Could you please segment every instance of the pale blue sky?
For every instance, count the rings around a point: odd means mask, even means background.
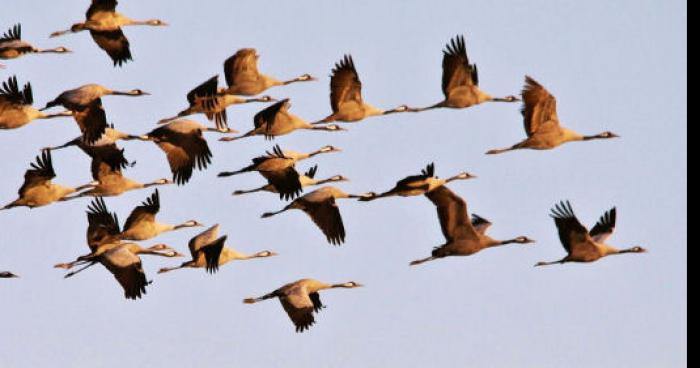
[[[465,111],[442,111],[366,121],[344,134],[304,132],[276,140],[286,148],[308,151],[332,143],[345,151],[300,165],[304,169],[318,162],[320,176],[343,174],[354,180],[343,187],[355,193],[389,188],[395,181],[433,161],[442,177],[467,169],[480,179],[451,186],[468,200],[471,210],[495,222],[490,234],[501,239],[523,234],[539,240],[535,247],[490,250],[471,258],[448,259],[413,269],[407,264],[444,242],[433,206],[424,198],[388,200],[367,205],[350,202],[340,204],[349,235],[345,247],[331,248],[304,214],[293,213],[263,222],[258,215],[284,205],[274,196],[230,197],[231,190],[258,186],[262,179],[254,174],[225,180],[215,178],[218,171],[245,166],[250,158],[272,147],[261,138],[223,145],[210,136],[215,161],[208,171],[196,174],[189,186],[162,189],[161,221],[178,222],[194,218],[207,224],[221,223],[231,245],[247,253],[269,248],[282,254],[275,259],[230,264],[214,277],[193,269],[158,277],[156,270],[182,260],[145,259],[145,269],[154,282],[141,302],[124,301],[120,287],[104,269],[95,268],[67,282],[52,265],[85,252],[86,200],[31,211],[20,209],[0,214],[2,233],[0,267],[21,274],[23,278],[0,283],[0,367],[189,367],[196,366],[257,367],[681,367],[687,365],[687,7],[682,1],[355,1],[121,1],[120,10],[133,18],[163,18],[171,28],[127,28],[135,61],[118,70],[85,33],[50,41],[47,35],[82,19],[89,0],[5,0],[0,15],[0,29],[22,21],[24,38],[44,48],[62,44],[76,51],[70,56],[32,56],[4,62],[0,80],[16,73],[21,82],[32,81],[37,103],[42,105],[62,91],[93,81],[117,89],[141,88],[154,94],[146,99],[105,98],[109,119],[125,132],[144,133],[158,120],[185,108],[185,92],[221,70],[223,60],[244,46],[259,49],[262,71],[287,78],[309,72],[322,81],[269,91],[277,98],[291,97],[295,113],[314,121],[329,113],[327,75],[344,53],[352,53],[363,81],[366,100],[383,107],[432,104],[440,100],[441,49],[451,37],[466,33],[469,55],[479,66],[482,88],[496,96],[519,92],[525,73],[534,76],[558,97],[560,118],[570,127],[587,134],[611,130],[623,136],[622,140],[574,144],[549,152],[520,152],[499,157],[484,157],[485,150],[515,143],[523,137],[519,106],[494,104]],[[619,207],[618,231],[611,242],[620,246],[644,245],[650,254],[609,259],[596,264],[534,269],[536,261],[556,259],[564,254],[548,211],[560,199],[571,199],[582,221],[591,225],[613,204]],[[240,299],[264,293],[304,276],[332,282],[354,280],[368,285],[363,289],[325,292],[323,299],[327,306],[310,332],[298,335],[277,301],[246,307]],[[74,122],[55,120],[0,134],[4,179],[0,185],[2,202],[14,200],[23,174],[40,147],[63,143],[77,134]],[[139,162],[127,175],[143,181],[170,175],[163,154],[154,144],[126,143],[127,156]],[[89,160],[77,149],[54,154],[58,182],[74,185],[89,181]],[[106,200],[122,219],[151,192],[144,191]],[[233,128],[246,131],[260,105],[229,110]],[[183,250],[194,231],[183,231],[157,239]]]

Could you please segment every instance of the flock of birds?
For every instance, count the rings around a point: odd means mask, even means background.
[[[226,86],[220,87],[217,75],[187,93],[188,107],[174,117],[161,120],[156,128],[144,135],[127,134],[108,124],[101,98],[108,96],[148,96],[143,90],[117,91],[95,84],[87,85],[64,92],[40,109],[35,109],[31,85],[27,82],[22,88],[14,75],[0,87],[0,129],[18,129],[35,120],[72,117],[77,123],[82,135],[62,145],[44,148],[27,171],[17,199],[2,208],[6,210],[17,207],[34,208],[85,197],[94,198],[87,208],[89,253],[55,267],[71,271],[67,278],[100,263],[113,274],[129,299],[141,298],[150,282],[142,269],[141,255],[175,258],[184,256],[164,243],[145,248],[136,243],[152,239],[165,232],[204,226],[195,220],[176,225],[160,223],[156,218],[161,206],[158,190],[133,210],[122,227],[115,212],[111,213],[102,197],[118,196],[128,191],[173,184],[185,185],[196,170],[205,170],[213,157],[204,133],[233,134],[238,132],[228,127],[227,108],[234,105],[253,103],[273,103],[253,117],[254,127],[243,135],[222,137],[220,141],[228,142],[261,135],[268,140],[300,130],[343,132],[339,123],[359,122],[371,117],[402,113],[418,113],[439,108],[464,109],[487,102],[522,102],[526,139],[512,146],[487,152],[495,154],[522,149],[548,150],[569,142],[616,138],[612,131],[586,137],[562,126],[558,117],[555,97],[531,77],[527,77],[521,97],[496,98],[480,90],[478,69],[468,58],[464,37],[459,36],[450,41],[444,51],[442,87],[445,100],[425,108],[412,108],[405,105],[388,110],[375,107],[362,100],[362,84],[352,56],[344,56],[333,68],[330,86],[331,114],[318,122],[310,122],[291,113],[289,99],[278,101],[269,96],[257,97],[271,88],[317,80],[309,74],[285,81],[260,73],[257,66],[259,56],[255,49],[242,49],[224,62]],[[278,212],[265,213],[262,217],[267,218],[292,210],[305,211],[332,245],[342,245],[347,237],[337,200],[352,199],[368,202],[391,197],[425,196],[435,205],[446,242],[433,250],[430,256],[410,263],[416,265],[452,256],[470,256],[486,249],[513,244],[530,244],[535,242],[524,235],[505,241],[493,239],[486,234],[492,223],[483,217],[469,214],[466,201],[447,187],[450,182],[475,178],[470,173],[462,173],[446,179],[437,177],[432,163],[419,174],[398,181],[393,189],[382,193],[350,194],[336,187],[322,185],[347,181],[342,175],[317,180],[317,165],[305,173],[297,172],[296,163],[317,156],[341,151],[332,145],[309,153],[301,153],[277,147],[253,159],[251,165],[235,171],[219,173],[220,178],[257,171],[267,182],[257,189],[235,191],[234,196],[266,191],[291,202]],[[562,260],[536,264],[542,266],[572,262],[593,262],[610,255],[647,252],[640,247],[621,250],[606,243],[615,230],[617,213],[614,208],[605,214],[590,231],[578,220],[570,203],[562,201],[551,212],[567,255]],[[52,33],[51,37],[87,31],[118,67],[132,59],[129,43],[121,28],[134,25],[167,26],[162,20],[134,21],[116,11],[117,0],[93,0],[84,22],[74,24],[69,30]],[[328,289],[362,287],[359,283],[326,284],[310,278],[291,283],[261,297],[244,299],[250,304],[274,298],[279,300],[300,333],[315,323],[314,314],[324,308],[318,292]],[[189,240],[190,259],[177,267],[161,269],[159,274],[185,268],[201,268],[212,274],[227,262],[271,257],[277,254],[267,249],[248,256],[226,246],[227,237],[219,234],[218,224]],[[153,141],[165,154],[173,177],[144,183],[124,177],[123,172],[133,165],[118,145],[123,140]],[[90,156],[93,182],[77,186],[65,186],[52,182],[56,175],[52,162],[52,152],[75,145]],[[69,53],[68,48],[38,49],[22,39],[21,26],[17,24],[0,38],[0,59],[12,59],[34,53]],[[184,118],[201,113],[215,125],[211,127]],[[0,279],[17,277],[11,272],[1,272]],[[303,194],[305,187],[323,186],[307,194]],[[66,110],[53,113],[44,111],[60,106]]]

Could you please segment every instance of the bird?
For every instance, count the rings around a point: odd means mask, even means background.
[[[182,263],[179,267],[169,268],[162,268],[158,273],[160,274],[186,268],[205,268],[207,272],[212,274],[218,272],[219,267],[224,265],[232,261],[247,260],[272,257],[278,255],[271,251],[263,251],[250,255],[243,254],[229,247],[224,246],[228,236],[218,237],[220,226],[217,224],[191,239],[188,245],[193,260]]]
[[[443,101],[429,107],[413,110],[418,112],[441,108],[464,109],[487,102],[516,102],[520,100],[517,96],[509,96],[502,98],[496,98],[482,91],[479,87],[479,80],[478,69],[475,64],[471,64],[467,53],[465,40],[464,36],[460,35],[451,40],[446,46],[446,50],[443,51],[443,70],[442,87],[445,98]]]
[[[294,209],[301,210],[305,212],[321,230],[330,244],[338,246],[342,245],[345,241],[346,233],[340,211],[336,201],[338,199],[357,199],[369,196],[372,194],[355,195],[349,194],[335,187],[327,186],[305,195],[295,200],[283,209],[277,212],[269,212],[262,215],[262,218],[269,218]]]
[[[160,200],[159,191],[156,189],[152,195],[139,206],[134,209],[126,220],[122,233],[120,235],[120,239],[124,240],[139,241],[144,241],[154,238],[163,233],[188,228],[205,226],[195,220],[191,220],[178,225],[174,225],[161,223],[156,220],[156,216],[160,209]]]
[[[225,92],[227,94],[247,96],[256,96],[273,87],[284,86],[300,82],[307,82],[314,81],[317,79],[308,74],[305,74],[297,78],[286,81],[280,81],[273,77],[259,73],[258,62],[259,56],[256,50],[251,48],[246,48],[238,51],[224,62],[224,71],[228,87]]]
[[[590,231],[579,221],[574,212],[570,202],[561,202],[552,209],[551,217],[555,220],[561,242],[568,254],[563,260],[552,262],[540,262],[535,266],[538,267],[569,263],[590,263],[612,255],[647,253],[647,250],[639,246],[621,250],[607,244],[608,239],[612,236],[616,227],[617,209],[614,208],[604,214]]]
[[[364,102],[362,96],[362,84],[355,66],[354,61],[351,55],[346,55],[341,61],[337,63],[332,73],[330,86],[331,92],[330,99],[333,113],[322,120],[313,124],[325,124],[333,122],[358,122],[370,117],[377,116],[408,112],[414,111],[407,106],[403,105],[395,109],[389,110],[382,110]]]
[[[300,176],[295,167],[296,163],[319,154],[338,152],[339,150],[332,146],[326,146],[315,152],[307,154],[298,153],[293,151],[283,151],[278,144],[271,152],[267,152],[266,155],[253,159],[253,164],[240,170],[233,172],[223,172],[219,173],[218,177],[227,177],[241,174],[249,172],[259,172],[277,191],[282,199],[293,199],[300,195],[303,189],[303,185],[300,179]]]
[[[315,178],[318,169],[317,165],[310,169],[303,175],[299,177],[299,181],[301,184],[302,188],[313,186],[329,184],[329,183],[344,182],[349,181],[347,177],[341,175],[337,175],[321,180]],[[236,196],[261,192],[279,193],[273,184],[268,184],[259,188],[250,190],[239,190],[234,192],[233,195]]]
[[[32,87],[30,83],[26,83],[21,91],[19,87],[16,76],[11,76],[0,88],[0,129],[16,129],[24,126],[37,119],[50,119],[62,117],[69,117],[73,115],[71,111],[66,111],[54,114],[46,114],[36,109],[32,106],[34,101]]]
[[[149,188],[156,186],[174,184],[174,182],[168,179],[160,179],[150,183],[143,183],[132,180],[123,176],[122,170],[128,162],[125,158],[123,149],[120,150],[116,148],[96,150],[92,159],[91,166],[91,170],[94,181],[94,188],[71,197],[67,197],[61,200],[66,201],[89,196],[96,197],[105,197],[118,196],[128,191]]]
[[[436,206],[442,230],[446,240],[445,244],[433,250],[431,257],[411,262],[412,266],[418,265],[435,260],[453,256],[470,256],[486,249],[513,244],[531,244],[535,241],[523,236],[504,241],[496,240],[485,234],[491,226],[491,222],[477,215],[473,215],[470,220],[466,201],[444,185],[424,195]]]
[[[96,198],[88,207],[87,216],[89,225],[86,234],[88,245],[91,251],[89,254],[79,257],[73,262],[57,264],[55,268],[69,270],[79,265],[87,265],[82,268],[66,274],[65,278],[69,278],[97,264],[101,264],[111,272],[123,288],[126,298],[135,300],[141,298],[146,292],[146,286],[150,284],[146,277],[139,255],[151,255],[170,258],[183,256],[165,244],[158,244],[148,248],[144,248],[134,243],[125,243],[120,240],[121,233],[116,213],[110,213],[103,198]]]
[[[115,67],[120,66],[132,60],[129,41],[122,31],[122,27],[127,26],[168,26],[167,22],[157,19],[152,19],[144,21],[133,20],[116,11],[116,8],[118,4],[118,0],[92,0],[91,5],[86,14],[86,22],[73,24],[69,30],[55,32],[50,35],[51,38],[61,36],[70,33],[77,33],[83,31],[89,31],[95,43],[109,55],[113,62]]]
[[[186,97],[190,106],[173,117],[160,120],[158,124],[165,124],[171,121],[191,115],[200,113],[205,114],[210,121],[215,121],[217,128],[223,129],[228,128],[228,119],[226,110],[229,106],[242,104],[257,103],[266,103],[276,101],[270,96],[265,96],[245,99],[238,96],[227,93],[225,88],[218,88],[218,75],[203,83],[188,93]]]
[[[115,91],[97,84],[89,84],[71,90],[65,91],[56,98],[48,103],[41,111],[44,111],[56,106],[62,106],[74,113],[74,117],[80,129],[86,143],[91,144],[100,139],[109,125],[107,121],[106,114],[103,107],[101,98],[109,95],[130,96],[135,97],[148,95],[150,94],[140,89],[134,89],[130,91]]]
[[[278,136],[287,135],[299,129],[335,132],[344,131],[346,130],[334,124],[321,126],[313,125],[305,120],[289,112],[291,105],[288,98],[269,107],[254,116],[254,129],[239,137],[226,137],[220,138],[220,141],[229,142],[255,136],[264,136],[267,140],[271,140]]]
[[[39,49],[27,42],[22,40],[22,29],[21,24],[16,24],[0,37],[0,59],[5,60],[18,58],[27,54],[40,54],[49,53],[60,54],[71,53],[71,51],[64,47],[59,47],[48,49]]]
[[[24,176],[24,182],[18,192],[19,198],[3,207],[0,210],[6,210],[17,207],[27,207],[31,209],[45,206],[64,199],[71,194],[90,188],[94,188],[95,183],[91,183],[77,187],[68,187],[53,183],[52,180],[56,175],[52,162],[51,152],[45,151],[36,157],[36,162],[31,164],[31,168],[27,170]]]
[[[457,180],[467,180],[476,178],[476,176],[466,172],[460,174],[445,180],[439,178],[435,176],[435,166],[433,162],[424,169],[420,175],[410,176],[398,182],[394,188],[382,194],[362,198],[361,201],[372,201],[378,199],[396,196],[407,197],[423,195],[435,189]]]
[[[173,181],[179,185],[184,185],[191,179],[194,169],[202,170],[206,169],[211,162],[213,155],[202,132],[212,132],[223,133],[236,132],[228,128],[210,128],[191,120],[185,120],[183,119],[174,121],[156,128],[145,136],[143,139],[153,141],[166,154],[173,176]]]
[[[557,113],[557,102],[555,97],[551,94],[540,84],[530,76],[525,77],[525,86],[522,92],[523,102],[522,114],[524,118],[524,127],[528,138],[510,148],[489,150],[486,154],[500,154],[511,151],[522,149],[545,150],[553,149],[563,144],[570,142],[618,138],[618,135],[609,131],[594,136],[586,136],[561,126]]]
[[[4,272],[0,272],[0,279],[4,278],[6,279],[13,278],[17,278],[20,277],[12,273],[7,271],[2,271]]]
[[[301,333],[309,329],[315,322],[314,313],[318,313],[325,308],[321,301],[319,292],[325,290],[339,288],[352,289],[365,286],[353,281],[340,284],[328,284],[312,279],[304,279],[288,284],[268,294],[261,297],[244,299],[244,304],[253,304],[274,298],[278,298],[295,326],[297,333]]]

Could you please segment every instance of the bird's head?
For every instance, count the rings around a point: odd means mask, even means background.
[[[634,253],[639,254],[648,253],[648,250],[640,246],[636,246],[625,252],[628,253]]]
[[[257,258],[266,258],[275,256],[279,255],[277,253],[270,251],[261,251],[263,252],[256,253],[255,256]]]
[[[134,89],[128,92],[128,94],[132,96],[146,96],[151,94],[140,89]]]
[[[324,153],[330,153],[337,152],[341,152],[341,150],[340,149],[330,145],[328,146],[326,146],[320,149],[319,152]]]
[[[522,236],[517,238],[513,241],[517,244],[531,244],[536,243],[536,241],[525,236]]]
[[[349,182],[350,180],[350,179],[344,176],[340,175],[337,175],[332,177],[328,180],[331,182]]]
[[[169,26],[169,24],[159,19],[153,19],[145,21],[146,25],[155,26]]]
[[[324,127],[324,129],[328,131],[347,131],[347,129],[345,129],[335,124],[331,124]]]
[[[317,79],[309,74],[305,74],[297,78],[297,81],[304,82],[312,81],[316,81]]]
[[[363,287],[364,285],[358,283],[353,281],[349,281],[351,282],[346,282],[346,283],[334,285],[334,287],[341,288],[347,288],[349,289]]]

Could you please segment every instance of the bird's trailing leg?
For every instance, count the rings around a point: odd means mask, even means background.
[[[541,262],[537,263],[534,267],[541,267],[557,265],[561,265],[566,263],[566,260],[559,260],[561,261],[547,262]]]
[[[97,264],[97,262],[93,261],[92,261],[85,266],[75,271],[69,273],[64,276],[65,279],[72,277],[81,272]]]
[[[257,298],[247,298],[242,301],[246,304],[253,304],[278,297],[277,296],[274,292]]]
[[[415,266],[419,265],[436,260],[440,257],[434,257],[432,256],[430,257],[414,261],[410,263],[410,266]]]

